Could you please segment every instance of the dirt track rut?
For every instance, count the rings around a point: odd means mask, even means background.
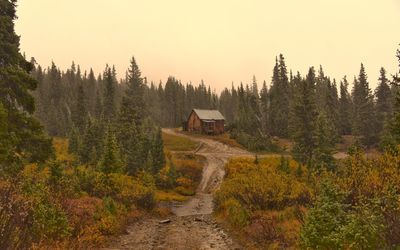
[[[196,153],[202,155],[207,159],[207,164],[204,166],[202,179],[195,196],[185,203],[171,208],[175,215],[168,218],[171,222],[162,224],[159,220],[153,219],[144,219],[128,227],[128,233],[120,237],[112,246],[106,249],[241,249],[241,247],[230,238],[211,216],[213,209],[212,194],[220,185],[224,176],[224,165],[231,157],[246,156],[252,155],[246,151],[223,144],[213,140],[202,138],[189,136],[178,133],[171,129],[164,129],[163,132],[184,137],[187,137],[202,144]]]

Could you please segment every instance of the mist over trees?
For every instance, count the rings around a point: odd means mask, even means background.
[[[317,158],[314,153],[327,151],[323,147],[333,148],[336,143],[340,142],[343,135],[352,135],[359,144],[367,148],[386,145],[390,125],[395,107],[395,95],[397,87],[392,84],[384,68],[380,68],[380,78],[372,81],[378,82],[376,89],[372,90],[363,64],[360,65],[360,71],[350,84],[346,76],[341,79],[338,86],[336,81],[325,74],[322,65],[316,70],[312,67],[304,77],[299,71],[295,74],[287,68],[284,56],[280,54],[276,59],[270,84],[258,82],[255,76],[247,83],[241,83],[224,89],[218,94],[202,81],[198,84],[184,83],[171,76],[163,83],[148,82],[145,77],[141,78],[140,72],[134,59],[125,79],[117,80],[115,67],[107,65],[102,73],[95,77],[93,70],[82,73],[79,66],[74,63],[64,73],[54,63],[46,69],[37,64],[32,74],[40,83],[34,95],[38,101],[35,115],[44,125],[50,135],[74,137],[80,131],[79,137],[71,141],[87,148],[84,134],[96,133],[87,131],[88,126],[103,130],[105,125],[96,125],[96,120],[117,121],[119,134],[123,130],[124,124],[133,124],[124,135],[116,135],[121,143],[121,151],[126,155],[128,148],[143,148],[136,143],[148,140],[151,136],[146,139],[146,135],[138,136],[140,130],[145,131],[143,127],[148,126],[148,122],[143,122],[143,117],[150,117],[148,121],[162,127],[180,127],[193,108],[208,109],[219,109],[226,118],[230,136],[246,147],[252,150],[277,150],[272,139],[277,138],[291,139],[295,143],[293,153],[303,163],[312,164]],[[148,149],[141,152],[129,152],[137,158],[139,154],[143,155],[135,169],[146,161]],[[128,141],[121,139],[128,134],[135,135],[130,141],[131,146],[126,145]],[[96,148],[96,155],[102,148]],[[319,137],[323,135],[325,139]]]

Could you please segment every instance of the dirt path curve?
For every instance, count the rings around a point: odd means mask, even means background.
[[[132,225],[128,229],[128,234],[121,236],[115,244],[115,245],[107,249],[242,249],[239,245],[233,241],[215,221],[211,215],[213,209],[212,194],[220,185],[224,176],[224,165],[231,157],[246,156],[251,156],[252,154],[244,150],[238,148],[234,148],[216,141],[209,139],[189,136],[178,133],[171,129],[163,129],[163,132],[174,135],[186,137],[201,143],[196,153],[202,155],[207,159],[207,164],[204,166],[202,179],[195,196],[185,203],[172,208],[175,215],[170,217],[170,222],[162,224],[157,219],[146,219]]]

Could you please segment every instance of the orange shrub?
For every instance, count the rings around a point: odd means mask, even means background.
[[[216,193],[214,197],[215,208],[216,213],[236,229],[245,234],[249,241],[254,242],[261,247],[276,249],[287,248],[295,248],[298,246],[299,234],[305,210],[303,207],[311,204],[314,196],[314,192],[304,177],[307,173],[306,169],[301,168],[301,176],[298,172],[299,165],[294,161],[289,158],[287,166],[284,170],[280,166],[282,161],[280,157],[269,157],[259,160],[258,164],[254,162],[254,159],[244,158],[233,159],[227,163],[225,167],[227,174],[220,188]]]
[[[73,235],[77,235],[81,234],[81,231],[88,226],[93,225],[95,221],[93,215],[97,210],[98,208],[102,206],[102,200],[98,198],[94,197],[85,196],[80,198],[74,199],[67,199],[63,205],[69,221],[70,225],[74,228]]]

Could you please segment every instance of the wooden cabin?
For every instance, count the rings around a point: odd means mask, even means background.
[[[211,110],[193,109],[190,114],[187,121],[184,124],[183,129],[190,132],[193,132],[216,135],[224,133],[224,129],[225,119],[221,113],[217,110]]]

